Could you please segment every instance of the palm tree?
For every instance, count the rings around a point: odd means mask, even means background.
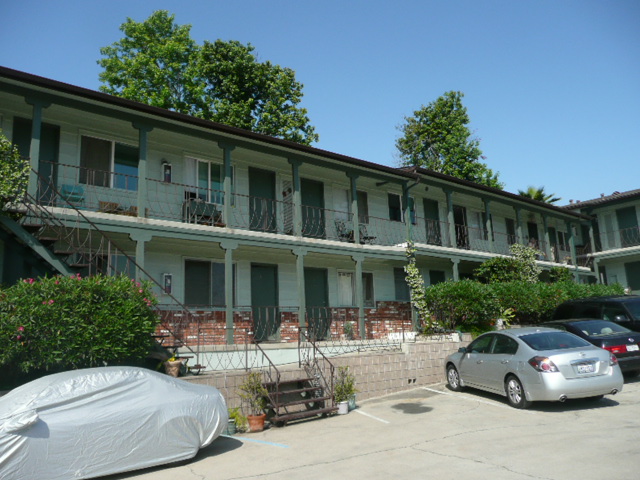
[[[529,186],[526,191],[520,190],[518,192],[519,195],[528,198],[538,201],[546,203],[553,204],[561,200],[561,197],[555,197],[553,193],[547,194],[544,190],[544,186],[539,187]]]

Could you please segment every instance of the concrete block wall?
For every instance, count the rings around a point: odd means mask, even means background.
[[[384,352],[364,352],[345,355],[331,358],[332,363],[337,367],[348,366],[356,378],[357,396],[358,400],[364,400],[438,383],[445,381],[444,362],[446,356],[467,344],[469,339],[463,338],[462,342],[446,341],[419,341],[415,343],[406,343],[402,345],[402,351]],[[183,377],[188,382],[215,386],[223,393],[229,407],[240,406],[240,400],[236,392],[237,387],[242,383],[246,374],[244,370],[234,370],[206,373],[196,376]],[[284,378],[294,378],[300,371],[296,365],[278,367]]]

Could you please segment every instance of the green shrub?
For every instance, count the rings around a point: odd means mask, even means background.
[[[131,362],[146,358],[152,343],[152,334],[160,320],[152,307],[156,301],[149,285],[138,283],[125,276],[109,277],[101,275],[83,278],[78,275],[69,277],[62,276],[38,279],[27,279],[0,291],[0,366],[10,366],[12,370],[26,374],[45,371],[57,371]]]
[[[4,210],[6,202],[12,202],[18,199],[22,198],[27,189],[30,169],[29,162],[21,157],[16,146],[13,145],[3,134],[0,129],[0,213]]]
[[[557,267],[552,267],[549,271],[549,279],[550,283],[565,282],[573,282],[573,275],[571,271],[566,267],[555,266]]]
[[[475,333],[479,333],[491,329],[492,323],[500,315],[501,307],[489,286],[472,280],[463,280],[458,282],[444,282],[427,288],[425,294],[427,304],[430,312],[435,317],[438,324],[446,329],[452,329]]]

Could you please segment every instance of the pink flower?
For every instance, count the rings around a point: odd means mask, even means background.
[[[28,278],[28,279],[23,280],[24,282],[30,284],[32,284],[36,281],[32,278]]]
[[[23,336],[19,335],[15,338],[19,341],[23,338],[21,337]]]
[[[19,326],[18,329],[18,331],[23,332],[25,330],[24,326]]]
[[[60,284],[59,283],[59,281],[57,280],[53,283],[56,285]]]
[[[143,293],[143,289],[139,289],[139,291],[138,289],[139,293]]]
[[[54,304],[54,300],[52,299],[50,299],[48,303],[50,304],[48,305],[52,305]]]

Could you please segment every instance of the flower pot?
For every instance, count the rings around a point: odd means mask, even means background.
[[[351,394],[348,400],[348,410],[350,411],[355,409],[356,407],[356,394]]]
[[[248,421],[249,425],[249,432],[258,432],[263,431],[266,417],[266,413],[261,415],[251,415],[247,416]]]
[[[165,372],[169,375],[174,377],[178,377],[180,373],[180,371],[182,364],[182,360],[177,360],[173,361],[168,361],[164,362],[165,370]]]
[[[237,433],[236,423],[235,419],[230,419],[228,420],[227,431],[227,435],[233,435]]]
[[[349,411],[349,402],[347,401],[343,401],[338,403],[338,414],[340,415],[344,415],[348,413]]]

